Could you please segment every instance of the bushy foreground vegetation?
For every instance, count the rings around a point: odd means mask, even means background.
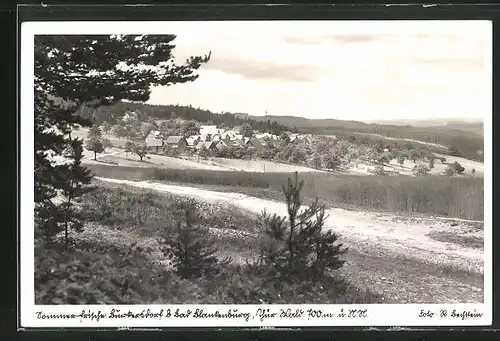
[[[288,303],[377,303],[383,300],[371,292],[358,289],[329,272],[344,265],[341,256],[347,251],[335,242],[338,236],[331,232],[321,233],[323,208],[318,205],[304,213],[292,212],[288,218],[264,215],[257,219],[220,208],[173,196],[161,196],[143,191],[130,192],[119,188],[100,188],[83,196],[80,206],[87,223],[100,222],[110,231],[119,230],[135,235],[137,242],[131,245],[115,243],[101,235],[92,241],[79,239],[80,234],[72,234],[72,244],[69,248],[58,242],[57,238],[48,240],[38,239],[35,248],[35,280],[37,304],[181,304],[198,303],[231,304]],[[298,207],[300,184],[290,182],[285,191],[289,208]],[[239,219],[236,226],[240,232],[251,231],[255,233],[239,235],[239,244],[225,243],[231,224],[227,219]],[[262,250],[258,261],[251,257],[245,262],[230,262],[231,254],[243,254],[251,249],[258,258],[257,250]],[[147,247],[141,246],[141,236],[155,237],[158,241]],[[228,232],[214,236],[211,231],[215,225],[224,228]],[[158,262],[162,253],[166,261]]]
[[[338,174],[314,173],[301,173],[301,177],[304,181],[304,186],[302,192],[305,197],[312,198],[316,197],[325,202],[353,205],[369,209],[405,213],[421,213],[466,219],[482,220],[484,216],[484,180],[479,177],[473,178],[386,176],[359,176]],[[263,188],[280,191],[283,179],[293,174],[285,173],[263,173],[201,170],[171,170],[148,168],[120,167],[101,165],[88,165],[97,176],[133,180],[146,180],[167,181],[208,185],[218,185]]]

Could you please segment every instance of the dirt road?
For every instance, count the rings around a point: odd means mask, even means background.
[[[340,271],[358,286],[371,288],[389,298],[387,302],[412,303],[478,303],[483,301],[483,251],[479,249],[467,248],[454,244],[437,241],[426,235],[433,231],[445,231],[457,233],[475,233],[482,236],[481,222],[470,222],[456,219],[436,218],[412,218],[380,213],[351,211],[335,208],[327,211],[326,227],[340,233],[342,243],[350,248],[346,266]],[[170,185],[154,182],[121,180],[117,179],[97,178],[102,181],[121,184],[163,192],[192,197],[204,201],[230,204],[250,212],[258,213],[265,209],[269,212],[286,216],[286,208],[283,203],[252,197],[238,193],[230,193],[211,191],[189,187]]]

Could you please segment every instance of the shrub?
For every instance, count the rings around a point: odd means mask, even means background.
[[[450,165],[448,165],[445,169],[444,174],[447,176],[451,176],[455,174],[455,172],[454,168]]]
[[[166,144],[162,146],[162,151],[165,156],[174,157],[178,157],[180,154],[179,150],[177,148],[173,148],[170,146]]]
[[[430,168],[422,164],[417,164],[419,165],[414,166],[412,170],[413,170],[414,174],[419,175],[428,175],[430,171]]]
[[[325,221],[325,207],[319,205],[317,198],[309,208],[299,212],[302,208],[300,195],[304,182],[299,180],[296,173],[294,184],[289,177],[287,186],[282,186],[288,212],[288,219],[275,214],[271,215],[265,211],[260,214],[258,224],[265,235],[261,252],[261,261],[273,269],[274,274],[284,279],[322,280],[327,270],[337,269],[343,266],[344,262],[340,257],[348,251],[341,244],[335,245],[339,236],[331,231],[322,231]]]
[[[455,162],[450,166],[453,168],[454,172],[458,173],[456,174],[461,174],[463,173],[465,169],[460,163],[456,162]]]
[[[184,214],[184,225],[179,219],[174,230],[169,226],[164,230],[159,242],[162,246],[162,251],[168,258],[172,259],[175,271],[180,276],[185,279],[216,274],[219,270],[221,265],[215,254],[217,250],[214,242],[208,238],[209,231],[198,224],[199,218],[196,213],[196,202],[192,200],[182,201],[180,206]]]
[[[389,174],[385,171],[385,170],[383,166],[374,166],[376,167],[372,170],[371,171],[372,174],[379,176],[384,176]]]

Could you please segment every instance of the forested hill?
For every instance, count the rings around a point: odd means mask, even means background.
[[[90,119],[96,124],[100,124],[106,121],[113,124],[119,118],[128,112],[134,112],[138,115],[140,119],[146,121],[149,117],[158,120],[176,118],[181,118],[187,120],[194,120],[206,124],[214,124],[220,127],[232,128],[248,122],[254,130],[267,131],[278,135],[285,131],[293,131],[294,129],[272,120],[260,120],[240,118],[237,113],[214,113],[210,111],[190,106],[170,105],[151,105],[142,103],[128,102],[119,102],[110,106],[103,106],[93,110],[86,107],[82,107],[77,114]]]
[[[357,135],[353,133],[376,134],[391,138],[410,139],[431,143],[443,145],[449,147],[454,147],[463,155],[469,158],[482,158],[481,153],[484,149],[484,138],[478,127],[469,127],[468,125],[452,124],[441,126],[425,126],[397,125],[368,123],[356,121],[348,121],[332,119],[308,119],[300,117],[286,116],[250,116],[252,119],[265,121],[269,120],[276,121],[280,124],[288,126],[296,127],[300,133],[310,133],[322,135],[335,135],[342,136]]]

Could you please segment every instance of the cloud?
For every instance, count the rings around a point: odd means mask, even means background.
[[[376,42],[389,39],[391,38],[391,35],[385,34],[340,34],[336,35],[327,35],[305,36],[301,35],[293,36],[283,36],[282,39],[285,43],[304,45],[319,45],[323,43],[350,44],[367,43]]]
[[[317,45],[321,44],[323,40],[321,37],[315,36],[285,36],[281,39],[285,42],[290,44],[309,45]]]
[[[316,80],[320,75],[319,71],[314,66],[306,64],[282,64],[277,61],[254,60],[220,57],[211,59],[203,68],[221,71],[226,73],[239,75],[248,79],[255,80],[270,80],[287,81],[312,82]]]
[[[378,42],[391,39],[393,35],[385,34],[351,34],[347,35],[336,35],[326,36],[325,39],[330,42],[344,44],[352,44]]]
[[[276,31],[256,24],[255,29],[246,31],[233,29],[223,31],[198,33],[192,30],[179,35],[175,54],[185,56],[202,54],[213,50],[212,59],[199,70],[200,77],[196,82],[176,85],[167,89],[157,89],[153,91],[152,102],[189,104],[217,111],[247,112],[251,114],[260,115],[267,111],[273,114],[322,118],[334,117],[351,119],[362,118],[410,116],[443,117],[448,115],[481,116],[490,112],[491,75],[484,69],[485,37],[478,34],[458,33],[372,32],[367,30],[360,35],[329,29],[318,29],[311,33],[308,25],[286,32],[276,23]]]

